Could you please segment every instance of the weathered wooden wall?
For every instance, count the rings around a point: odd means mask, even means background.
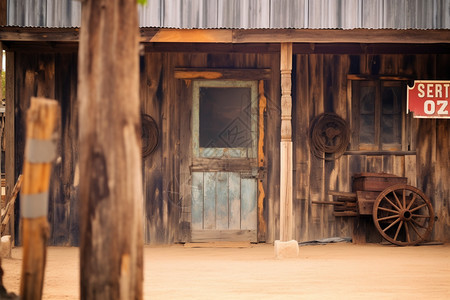
[[[295,131],[295,171],[294,192],[295,236],[297,240],[304,241],[337,236],[342,237],[351,237],[353,228],[353,219],[348,217],[334,217],[332,206],[312,204],[312,201],[330,201],[327,190],[352,191],[352,174],[362,172],[386,172],[408,177],[408,183],[423,190],[430,199],[438,217],[432,238],[443,241],[450,241],[449,230],[450,219],[449,214],[450,199],[449,194],[449,149],[450,145],[449,120],[413,119],[408,115],[405,135],[410,149],[392,154],[388,152],[349,151],[335,161],[324,161],[311,154],[308,142],[307,144],[310,121],[316,116],[324,112],[334,112],[352,124],[351,100],[346,96],[349,83],[347,79],[348,74],[406,77],[413,79],[450,79],[450,55],[433,55],[429,54],[411,55],[388,54],[378,55],[296,54],[295,59]],[[357,149],[355,145],[350,145],[348,149]],[[369,239],[378,237],[372,234]]]
[[[58,157],[52,171],[49,205],[49,221],[51,225],[51,237],[49,242],[54,245],[77,245],[79,240],[78,217],[78,201],[77,184],[75,180],[75,170],[77,165],[78,133],[76,92],[77,78],[77,55],[76,49],[70,53],[48,53],[40,54],[28,52],[15,52],[15,84],[14,88],[15,94],[15,117],[15,179],[22,172],[22,168],[25,138],[25,115],[30,103],[30,97],[38,96],[57,99],[61,107],[61,117],[59,123],[58,134],[60,138],[60,143],[58,149]],[[15,209],[16,233],[19,226],[20,201],[18,201]],[[17,236],[16,242],[20,244],[20,236]]]
[[[294,56],[293,77],[294,202],[295,238],[300,241],[337,236],[351,236],[353,224],[351,218],[334,217],[332,207],[310,203],[316,200],[329,200],[327,190],[351,191],[352,175],[358,172],[388,172],[408,177],[409,183],[423,190],[430,198],[438,217],[433,234],[433,239],[450,242],[450,195],[449,178],[450,120],[410,119],[407,134],[410,150],[393,154],[350,151],[335,161],[328,162],[315,158],[310,152],[307,140],[310,121],[321,112],[335,112],[346,120],[352,120],[351,103],[347,95],[348,85],[347,74],[404,76],[419,79],[450,79],[450,54],[393,55],[302,54],[299,50]],[[145,242],[155,244],[189,241],[190,223],[192,145],[191,138],[192,87],[189,80],[175,79],[174,68],[248,68],[271,69],[271,79],[264,82],[267,107],[264,115],[265,137],[264,153],[265,159],[263,183],[265,195],[263,216],[267,224],[267,231],[258,235],[260,241],[272,242],[279,237],[279,192],[280,96],[279,45],[255,46],[237,45],[198,46],[191,44],[173,47],[165,45],[149,47],[141,58],[141,94],[142,112],[153,116],[159,128],[159,143],[154,153],[144,159],[143,170],[145,209]],[[60,156],[53,172],[50,203],[51,245],[77,245],[79,237],[78,221],[77,144],[77,105],[76,96],[77,74],[77,53],[75,48],[60,53],[43,50],[41,54],[28,50],[14,52],[14,57],[15,141],[15,177],[21,172],[24,143],[24,113],[28,107],[31,95],[55,98],[61,103],[61,117],[59,133],[61,137]],[[16,231],[19,211],[16,207]]]
[[[174,75],[174,68],[228,68],[235,69],[262,68],[271,69],[272,74],[272,80],[266,80],[265,89],[268,105],[266,113],[266,158],[266,175],[264,181],[271,184],[266,184],[265,214],[269,221],[267,232],[259,239],[266,240],[273,240],[276,233],[273,229],[277,227],[279,210],[279,149],[279,126],[280,121],[279,102],[279,62],[277,54],[234,53],[209,53],[148,52],[141,60],[141,87],[142,111],[153,117],[158,125],[160,134],[159,144],[155,152],[144,160],[144,197],[146,201],[145,238],[147,243],[168,243],[189,241],[191,216],[191,194],[192,137],[191,130],[192,96],[191,81],[176,79]]]

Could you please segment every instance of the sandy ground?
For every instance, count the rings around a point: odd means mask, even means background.
[[[273,245],[254,245],[250,248],[185,248],[180,245],[161,247],[146,247],[144,252],[145,258],[145,266],[144,299],[324,299],[450,299],[450,244],[433,246],[401,247],[374,244],[358,245],[341,243],[335,244],[300,247],[300,256],[294,259],[276,260],[273,255]],[[49,247],[43,299],[79,299],[79,252],[78,248],[67,248]],[[9,292],[18,292],[20,279],[21,257],[21,248],[14,248],[12,259],[2,259],[5,275],[5,285]]]

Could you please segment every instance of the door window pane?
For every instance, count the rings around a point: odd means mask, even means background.
[[[199,146],[206,148],[245,148],[250,147],[252,142],[251,127],[251,89],[244,87],[200,87],[199,96]]]

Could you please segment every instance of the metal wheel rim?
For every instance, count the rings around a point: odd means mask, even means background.
[[[374,204],[373,211],[373,219],[376,227],[385,240],[397,245],[404,246],[415,245],[427,239],[431,233],[434,223],[434,212],[431,203],[424,193],[412,186],[399,184],[389,187],[379,194]]]

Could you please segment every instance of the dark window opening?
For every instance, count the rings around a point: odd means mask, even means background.
[[[403,82],[399,81],[365,80],[356,80],[352,82],[352,97],[354,113],[354,127],[353,142],[358,150],[402,150],[402,143],[404,123],[404,108],[405,98],[404,93],[405,87]]]
[[[251,89],[238,87],[201,87],[199,93],[199,146],[206,148],[245,148],[250,147],[252,142],[251,127]]]

